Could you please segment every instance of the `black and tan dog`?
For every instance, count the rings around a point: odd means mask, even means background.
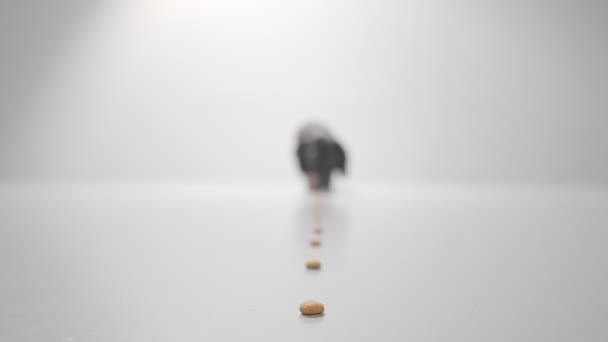
[[[299,132],[298,137],[298,142],[297,155],[301,170],[309,177],[309,185],[312,190],[327,190],[330,188],[331,174],[334,169],[339,169],[342,173],[346,173],[346,155],[343,148],[337,143],[326,128],[316,124],[305,125]]]

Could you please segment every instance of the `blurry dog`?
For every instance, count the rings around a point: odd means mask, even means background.
[[[339,169],[344,175],[346,172],[346,155],[343,148],[336,142],[327,129],[317,124],[305,125],[299,132],[298,139],[297,156],[301,170],[309,177],[309,185],[311,190],[330,190],[331,174],[334,169]]]

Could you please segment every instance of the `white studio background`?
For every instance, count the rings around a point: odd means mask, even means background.
[[[5,180],[166,181],[294,181],[298,173],[293,155],[295,132],[300,124],[315,119],[328,125],[350,152],[352,179],[370,181],[449,182],[608,182],[606,80],[608,12],[604,3],[588,1],[469,1],[221,0],[93,1],[89,6],[52,6],[43,1],[28,0],[15,11],[10,0],[3,4],[2,17],[13,18],[11,30],[3,34],[2,48],[7,57],[1,69],[9,74],[0,81],[6,96],[0,107],[0,177]],[[44,34],[57,23],[66,23],[62,34]]]

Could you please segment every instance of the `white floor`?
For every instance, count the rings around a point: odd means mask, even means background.
[[[0,185],[0,341],[443,341],[586,341],[608,341],[608,190],[590,187],[412,186],[344,186],[322,201],[324,228],[321,247],[315,249],[306,244],[312,233],[311,197],[298,186],[123,185]],[[301,317],[298,304],[307,299],[319,300],[327,306],[324,317]],[[304,263],[308,257],[319,257],[323,264],[319,272],[305,270]]]

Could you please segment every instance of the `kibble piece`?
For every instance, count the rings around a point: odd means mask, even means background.
[[[310,244],[313,246],[318,246],[322,243],[321,242],[320,240],[315,238],[315,239],[310,240]]]
[[[321,262],[318,260],[310,260],[306,262],[306,267],[309,269],[319,269],[321,266]]]
[[[321,233],[322,229],[321,230],[321,226],[315,226],[313,230],[315,233]]]
[[[315,315],[320,314],[324,312],[324,306],[322,303],[312,300],[310,300],[305,302],[300,305],[300,310],[302,314],[307,315]]]

